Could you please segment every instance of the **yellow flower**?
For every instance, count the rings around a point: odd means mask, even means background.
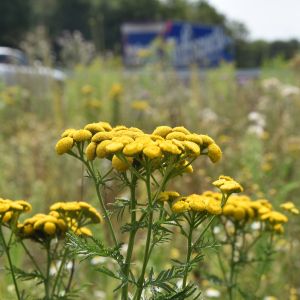
[[[178,192],[174,191],[165,191],[160,193],[158,199],[160,201],[164,201],[162,202],[172,200],[180,196],[180,194]]]
[[[202,140],[202,144],[206,147],[212,144],[215,144],[214,140],[209,136],[207,135],[200,135],[200,136]]]
[[[61,138],[68,137],[73,137],[74,132],[78,131],[77,130],[73,128],[68,128],[70,129],[66,129],[61,135]]]
[[[129,168],[133,161],[133,158],[129,157],[126,158],[125,161],[119,159],[115,154],[112,159],[112,167],[116,169],[116,170],[120,172],[124,172]]]
[[[160,143],[159,146],[160,147],[162,151],[172,154],[177,155],[179,155],[181,152],[177,146],[175,145],[170,141],[164,141]]]
[[[200,135],[196,134],[189,134],[187,135],[186,136],[186,140],[189,141],[196,143],[200,145],[204,144],[203,143],[202,137]]]
[[[92,232],[89,228],[85,227],[80,227],[82,228],[79,228],[74,232],[78,235],[82,235],[86,236],[91,237],[93,236]]]
[[[213,185],[217,187],[223,192],[227,194],[236,193],[242,192],[243,190],[242,186],[237,182],[230,177],[221,175],[218,180],[214,181],[213,184]]]
[[[93,133],[99,132],[101,131],[105,131],[105,129],[98,123],[92,123],[85,125],[84,128],[85,129]]]
[[[160,127],[156,127],[156,128],[153,132],[152,134],[161,136],[162,137],[166,137],[171,131],[172,133],[172,128],[168,126],[158,126]]]
[[[109,94],[111,98],[117,98],[122,94],[123,90],[123,88],[121,84],[117,83],[113,84],[112,86]]]
[[[57,154],[61,155],[68,152],[68,151],[72,149],[74,141],[73,142],[73,138],[69,137],[63,137],[65,138],[61,138],[57,143],[55,147],[56,149]]]
[[[85,129],[82,129],[78,130],[73,133],[73,137],[74,141],[78,142],[82,142],[87,141],[92,137],[92,133],[89,131]]]
[[[295,207],[294,203],[292,202],[287,202],[282,204],[279,206],[285,210],[297,215],[299,214],[299,209]]]
[[[85,85],[81,88],[81,92],[82,94],[87,96],[92,94],[94,92],[94,88],[90,85]]]
[[[144,145],[142,143],[134,142],[129,144],[128,144],[124,147],[123,152],[126,156],[133,156],[143,151]]]
[[[185,134],[181,132],[173,132],[169,133],[166,137],[167,140],[170,140],[175,139],[181,141],[187,140],[186,139],[186,134]]]
[[[185,128],[186,127],[180,126],[176,126],[178,127],[175,127],[171,130],[174,132],[181,132],[185,134],[186,135],[192,134],[190,132],[190,131]]]
[[[184,141],[183,143],[185,147],[188,151],[192,153],[193,156],[199,156],[200,154],[200,148],[196,143],[189,141]]]
[[[180,200],[176,202],[172,205],[172,211],[175,213],[180,213],[190,210],[189,204],[186,202],[182,200]]]
[[[284,232],[284,228],[282,224],[275,224],[273,227],[274,231],[279,234],[283,234]]]
[[[105,148],[106,152],[109,153],[115,153],[120,151],[124,148],[124,144],[120,142],[113,142],[112,140],[112,142],[108,144]]]
[[[96,156],[96,152],[97,144],[93,142],[91,142],[86,148],[85,152],[87,159],[91,161],[92,160],[94,160]]]
[[[110,132],[99,132],[97,133],[92,137],[92,141],[95,142],[100,142],[105,140],[109,140],[113,138],[113,134],[109,131]]]
[[[208,145],[208,156],[213,163],[215,163],[219,161],[222,157],[222,152],[220,148],[217,144],[213,143],[212,143]],[[203,140],[203,137],[202,138]]]
[[[143,149],[143,154],[144,152],[145,156],[150,157],[148,158],[153,159],[158,158],[162,156],[162,153],[160,147],[153,145],[154,146],[151,145],[147,146]]]
[[[144,100],[140,100],[138,101],[134,101],[131,103],[131,107],[136,110],[141,111],[145,111],[149,109],[149,107],[150,107],[148,102]]]
[[[46,222],[44,225],[44,232],[45,232],[50,235],[54,235],[56,231],[56,225],[54,223],[50,222]]]
[[[109,140],[103,140],[102,142],[97,145],[96,149],[96,153],[97,157],[102,158],[106,157],[108,154],[106,150],[106,146],[110,144],[113,141]]]

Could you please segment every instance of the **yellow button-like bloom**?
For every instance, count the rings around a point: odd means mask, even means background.
[[[96,133],[92,138],[92,141],[95,142],[100,142],[105,140],[109,140],[113,138],[113,133],[110,131],[106,132],[100,132]]]
[[[61,138],[68,137],[73,137],[74,132],[78,131],[77,130],[73,128],[68,128],[70,129],[66,129],[61,135]]]
[[[92,134],[89,130],[83,129],[79,129],[81,130],[78,130],[73,133],[73,137],[74,141],[78,142],[82,142],[90,140],[92,136]]]
[[[166,137],[171,131],[172,133],[172,128],[168,126],[158,126],[160,127],[156,127],[156,128],[153,132],[152,134],[161,136],[162,137]]]
[[[50,235],[54,235],[56,231],[56,225],[54,223],[50,222],[45,222],[44,227],[44,232],[45,232]]]
[[[124,155],[129,156],[133,156],[143,151],[144,145],[142,143],[134,142],[129,144],[128,144],[124,147],[123,152]]]
[[[227,194],[236,193],[242,192],[243,190],[242,186],[237,182],[230,177],[221,175],[218,180],[214,181],[213,184],[215,186],[219,188],[222,192]]]
[[[176,126],[178,127],[175,127],[171,130],[174,132],[181,132],[185,134],[186,135],[191,134],[190,131],[185,128],[186,127],[180,126]]]
[[[174,191],[164,191],[159,194],[158,199],[159,201],[163,201],[163,202],[165,201],[174,200],[174,199],[179,197],[181,195],[178,192]]]
[[[176,202],[172,205],[172,211],[175,213],[180,213],[185,212],[189,210],[190,210],[189,204],[186,202],[182,200],[180,200]]]
[[[222,152],[220,148],[217,144],[213,143],[208,145],[208,154],[207,154],[211,161],[214,163],[218,162],[222,157]]]
[[[56,149],[57,154],[61,155],[68,152],[68,151],[72,149],[74,142],[73,138],[69,137],[63,137],[65,138],[61,138],[57,143],[55,147]]]
[[[179,148],[170,141],[164,141],[160,143],[159,146],[163,152],[165,152],[171,154],[177,155],[181,154],[181,150],[179,150]]]
[[[129,169],[129,168],[133,161],[133,158],[129,157],[126,158],[126,161],[119,159],[115,154],[112,159],[112,167],[118,171],[120,172],[124,172]]]
[[[200,148],[196,143],[189,141],[184,141],[183,143],[186,149],[194,156],[199,156],[200,154]]]
[[[106,150],[106,147],[113,141],[109,140],[105,140],[103,141],[99,144],[97,145],[96,149],[96,153],[97,157],[102,158],[106,157],[108,154]]]
[[[84,129],[89,131],[93,133],[102,132],[106,131],[105,130],[99,123],[89,123],[91,124],[87,124],[84,128]]]
[[[153,159],[158,158],[162,156],[162,153],[160,147],[159,147],[155,145],[148,145],[150,146],[146,146],[143,150],[143,152],[148,158]]]
[[[124,144],[120,142],[116,142],[112,141],[112,142],[108,144],[105,148],[106,152],[109,153],[114,153],[119,152],[124,148]]]
[[[91,144],[90,142],[86,148],[85,152],[87,159],[91,161],[92,160],[94,160],[96,156],[96,152],[97,144],[93,142],[91,142]]]
[[[181,141],[187,140],[186,139],[186,134],[185,134],[181,132],[173,132],[169,133],[166,137],[166,140],[170,140],[175,139]]]

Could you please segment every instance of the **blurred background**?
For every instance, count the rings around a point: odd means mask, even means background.
[[[198,193],[211,188],[211,182],[221,174],[233,175],[245,188],[245,192],[255,199],[266,198],[271,200],[276,208],[283,201],[293,201],[300,207],[300,118],[300,30],[298,24],[300,9],[298,0],[249,1],[227,0],[109,0],[0,0],[0,7],[0,197],[14,199],[24,198],[34,205],[34,213],[46,210],[53,201],[72,201],[82,199],[97,203],[93,189],[83,175],[82,167],[70,157],[57,157],[54,146],[64,128],[82,128],[86,123],[102,121],[139,127],[146,131],[152,131],[154,127],[163,124],[173,126],[182,125],[193,131],[211,135],[222,148],[225,158],[216,166],[200,160],[194,168],[199,170],[192,176],[185,176],[173,185],[183,193]],[[261,294],[263,299],[298,299],[300,295],[300,238],[300,219],[296,217],[291,222],[286,233],[290,241],[279,240],[277,247],[281,259],[272,265],[272,271],[264,279]],[[113,299],[113,284],[104,280],[96,285],[93,272],[78,274],[78,280],[89,281],[80,299]],[[14,299],[9,276],[0,268],[0,299]],[[205,290],[218,289],[214,282],[194,276]],[[15,262],[26,265],[20,253],[15,251]],[[155,263],[164,263],[164,258],[160,255]],[[108,202],[112,200],[117,193],[108,197]],[[178,254],[175,250],[171,253],[175,259]]]

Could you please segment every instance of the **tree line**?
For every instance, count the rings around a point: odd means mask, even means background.
[[[0,45],[19,47],[24,36],[38,25],[42,25],[47,29],[50,39],[54,46],[57,46],[57,38],[64,31],[80,31],[87,40],[91,40],[99,52],[112,51],[116,53],[121,53],[122,41],[120,29],[121,24],[125,22],[147,22],[173,20],[179,20],[195,22],[210,25],[219,25],[223,27],[228,35],[233,38],[235,58],[237,67],[244,68],[258,67],[264,62],[278,56],[286,60],[290,59],[299,51],[300,45],[299,40],[279,41],[268,42],[263,40],[253,41],[248,40],[248,31],[244,24],[230,20],[211,5],[205,0],[192,1],[184,0],[79,0],[44,0],[40,1],[30,0],[0,0],[0,7],[1,14],[0,23]],[[55,48],[59,51],[59,47]]]

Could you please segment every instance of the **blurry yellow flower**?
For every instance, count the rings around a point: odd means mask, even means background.
[[[99,100],[95,98],[91,99],[90,99],[86,101],[86,105],[90,108],[94,109],[98,109],[102,107],[102,103],[101,100]]]
[[[122,94],[123,90],[123,88],[121,84],[120,83],[116,83],[114,84],[113,84],[109,93],[109,96],[113,99],[117,98]]]
[[[94,92],[94,88],[90,85],[86,84],[88,85],[84,85],[81,89],[81,93],[86,96],[90,95]]]
[[[173,204],[172,207],[172,211],[175,213],[180,213],[190,210],[189,204],[186,202],[182,200],[179,200]]]
[[[282,204],[279,206],[285,210],[297,215],[299,214],[299,209],[297,208],[296,207],[293,202],[287,202]]]
[[[178,192],[174,191],[164,191],[159,194],[158,199],[160,201],[164,201],[162,202],[172,200],[180,196],[180,194]]]
[[[145,100],[136,100],[138,101],[134,101],[131,103],[131,107],[136,110],[139,111],[145,111],[149,109],[150,108],[149,103]]]

